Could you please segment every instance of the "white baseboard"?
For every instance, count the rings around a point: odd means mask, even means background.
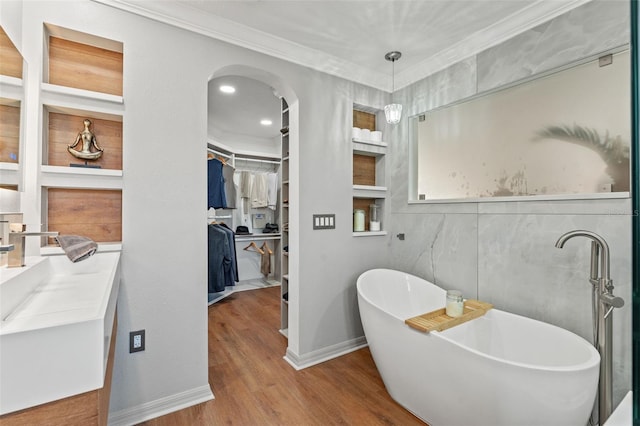
[[[288,349],[284,358],[291,366],[297,370],[301,370],[312,366],[346,354],[362,348],[368,345],[365,337],[362,336],[357,338],[316,350],[304,355],[300,356],[294,353]]]
[[[109,426],[130,426],[176,411],[201,403],[214,399],[214,396],[209,385],[207,385],[165,397],[136,406],[115,412],[110,412],[108,420]]]

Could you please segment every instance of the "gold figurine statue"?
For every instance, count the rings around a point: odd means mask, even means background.
[[[78,134],[75,141],[72,145],[68,145],[68,151],[75,157],[86,160],[97,160],[102,155],[103,151],[98,145],[94,134],[88,129],[92,122],[88,119],[84,119],[84,130]],[[74,149],[82,140],[82,150],[80,151]],[[92,145],[96,151],[91,150]]]

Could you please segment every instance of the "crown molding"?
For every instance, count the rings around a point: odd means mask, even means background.
[[[142,16],[180,28],[216,39],[322,72],[369,86],[377,88],[386,87],[389,76],[378,71],[372,70],[318,50],[309,48],[293,42],[212,14],[205,14],[186,5],[176,2],[154,1],[146,1],[136,2],[128,0],[91,0],[99,3]]]
[[[205,14],[180,2],[116,0],[92,0],[92,1],[119,9],[255,51],[293,63],[381,90],[391,92],[391,86],[388,75],[362,66],[323,52],[303,46],[299,44],[211,14]],[[501,43],[519,34],[584,4],[592,0],[575,0],[567,1],[539,0],[527,7],[472,35],[405,70],[395,75],[395,89],[399,90],[449,66]]]

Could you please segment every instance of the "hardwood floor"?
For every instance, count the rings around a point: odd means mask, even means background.
[[[214,400],[145,422],[144,426],[207,425],[294,425],[298,426],[331,425],[425,425],[421,421],[393,401],[386,391],[367,347],[349,354],[300,371],[294,370],[283,358],[287,346],[286,338],[278,332],[280,322],[279,301],[280,287],[236,293],[209,307],[209,381],[215,396]]]

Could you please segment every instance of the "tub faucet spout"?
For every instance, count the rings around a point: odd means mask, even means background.
[[[608,243],[599,235],[593,232],[584,230],[575,230],[563,234],[554,245],[558,248],[563,248],[566,241],[574,237],[585,237],[591,240],[590,276],[589,281],[593,285],[592,300],[592,308],[594,335],[594,345],[600,354],[601,359],[600,368],[600,375],[598,395],[598,407],[599,425],[604,424],[612,410],[612,382],[613,378],[612,365],[612,310],[623,306],[624,302],[622,298],[613,295],[614,286],[610,276],[610,255]]]

